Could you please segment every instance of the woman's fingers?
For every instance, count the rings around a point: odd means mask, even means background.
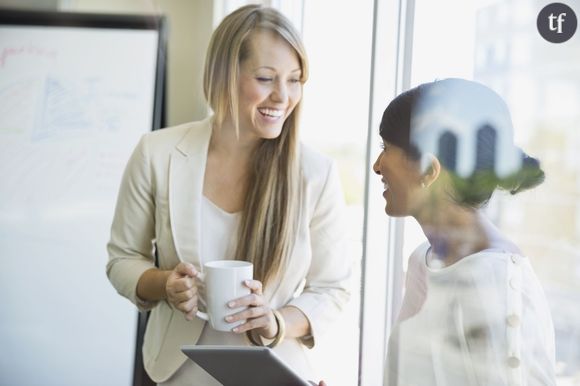
[[[243,333],[250,330],[255,330],[262,336],[268,339],[273,339],[278,333],[278,326],[272,312],[268,312],[257,318],[247,319],[246,322],[234,328],[232,331],[238,333]]]
[[[268,304],[263,295],[263,287],[261,282],[257,280],[245,280],[244,285],[251,290],[251,294],[233,300],[228,303],[229,308],[244,308],[243,310],[232,315],[228,315],[225,319],[228,323],[233,323],[241,320],[246,322],[232,330],[237,333],[242,333],[247,331],[256,329],[263,336],[269,338],[276,335],[277,327],[277,323],[271,309]]]
[[[168,296],[189,290],[193,288],[197,288],[195,282],[195,277],[197,276],[197,272],[192,264],[182,262],[177,265],[168,277],[165,287],[167,292]]]
[[[227,322],[232,323],[240,320],[244,320],[257,318],[267,314],[269,312],[269,308],[263,307],[251,307],[244,310],[234,314],[226,316],[225,319]]]
[[[277,333],[278,326],[275,318],[269,306],[260,306],[258,307],[250,307],[239,312],[225,317],[225,320],[229,323],[234,323],[238,321],[246,321],[241,325],[232,330],[237,333],[242,333],[249,330],[257,329],[260,334],[268,339],[274,337]]]
[[[227,304],[230,308],[249,307],[257,307],[265,305],[265,300],[262,295],[257,294],[253,293],[231,301]]]
[[[178,309],[184,313],[186,318],[186,319],[192,321],[195,316],[198,309],[197,304],[197,296],[194,296],[194,297],[178,305]]]
[[[244,283],[245,286],[249,288],[253,292],[250,294],[233,300],[228,303],[228,307],[233,308],[250,307],[255,308],[265,306],[266,302],[262,294],[262,282],[255,280],[246,280]]]
[[[186,277],[183,278],[175,279],[172,282],[168,283],[168,287],[171,289],[172,293],[176,293],[183,292],[196,288],[195,289],[197,292],[197,287],[194,282],[194,279]]]
[[[243,333],[250,330],[257,329],[263,329],[268,328],[269,324],[267,316],[264,315],[264,316],[252,319],[248,319],[245,323],[238,326],[233,329],[234,332],[239,333]]]
[[[249,288],[252,292],[253,293],[260,295],[262,295],[263,291],[263,287],[261,282],[257,280],[246,280],[245,282],[244,280],[244,285]]]
[[[166,284],[167,301],[176,309],[186,314],[186,319],[191,320],[197,310],[198,290],[195,282],[197,273],[192,265],[188,263],[179,263],[168,277]]]
[[[194,290],[196,289],[191,289],[186,291],[175,293],[172,295],[172,299],[171,300],[176,304],[182,303],[188,301],[193,298],[198,296],[197,295],[197,291]]]
[[[181,279],[177,279],[169,281],[166,286],[166,290],[168,297],[173,297],[179,294],[190,294],[190,298],[193,294],[197,294],[197,287],[194,283],[192,278],[182,278]]]
[[[174,268],[174,272],[182,276],[194,277],[197,276],[197,270],[196,270],[194,265],[190,263],[181,262]]]

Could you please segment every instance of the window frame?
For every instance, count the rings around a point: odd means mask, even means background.
[[[410,87],[413,44],[414,10],[416,0],[374,0],[372,59],[370,82],[369,113],[367,137],[365,190],[362,269],[361,280],[361,305],[359,359],[359,386],[383,384],[384,363],[387,351],[388,338],[400,308],[403,294],[403,259],[404,219],[387,217],[384,211],[384,200],[379,194],[383,189],[379,179],[372,171],[373,164],[379,153],[380,138],[377,132],[382,114],[387,102]]]

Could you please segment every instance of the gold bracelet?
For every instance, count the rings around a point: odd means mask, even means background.
[[[253,346],[262,346],[264,345],[260,342],[254,337],[253,330],[247,330],[246,333],[246,335],[248,339]]]
[[[271,343],[267,345],[267,347],[272,348],[276,347],[278,345],[283,341],[285,336],[286,330],[285,320],[284,320],[282,315],[279,311],[275,310],[272,310],[278,326],[278,331],[274,339]]]
[[[271,310],[276,320],[277,325],[278,329],[277,333],[272,342],[267,345],[265,345],[256,338],[253,333],[253,330],[246,331],[246,335],[250,342],[255,346],[265,346],[271,348],[273,348],[280,344],[283,340],[285,335],[285,322],[280,312],[276,310]]]

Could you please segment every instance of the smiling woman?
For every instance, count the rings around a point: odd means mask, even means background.
[[[411,216],[417,221],[428,241],[417,248],[410,257],[404,298],[398,321],[389,340],[385,381],[390,386],[416,384],[443,385],[485,385],[555,384],[554,329],[548,303],[528,258],[479,211],[496,190],[507,190],[513,195],[541,184],[545,178],[539,162],[513,145],[510,113],[501,97],[487,87],[475,82],[459,79],[445,79],[420,85],[396,97],[385,110],[380,127],[380,134],[385,146],[373,167],[385,185],[386,213],[395,217]],[[461,157],[460,146],[448,146],[449,133],[454,133],[462,146],[473,146],[468,157]],[[433,149],[427,146],[433,142],[439,145]],[[476,139],[470,142],[474,131]]]
[[[162,130],[143,137],[128,163],[121,186],[109,244],[108,276],[115,288],[142,310],[151,310],[143,347],[144,367],[155,382],[165,385],[219,385],[215,380],[181,353],[180,347],[185,344],[218,345],[268,345],[303,378],[313,378],[305,348],[312,348],[331,322],[337,318],[348,299],[352,260],[344,255],[343,197],[334,161],[298,143],[297,126],[303,83],[307,80],[308,66],[305,51],[297,33],[286,18],[271,8],[253,5],[239,8],[224,19],[213,34],[208,50],[204,76],[204,92],[214,115],[200,121]],[[244,285],[251,294],[228,300],[229,314],[223,318],[232,325],[229,331],[218,331],[196,316],[198,306],[202,307],[210,296],[199,279],[206,263],[218,260],[243,260],[253,263],[253,279],[240,283],[224,283],[224,287]]]
[[[239,124],[243,127],[250,128],[250,132],[241,134],[271,139],[279,136],[284,122],[294,109],[302,97],[301,68],[299,59],[292,47],[275,33],[258,30],[250,35],[247,49],[241,52],[239,103]]]
[[[391,216],[402,216],[415,212],[419,205],[417,194],[421,194],[421,180],[422,176],[420,172],[419,161],[410,157],[403,149],[387,141],[383,141],[383,149],[375,164],[375,171],[381,174],[384,187],[383,197],[386,201],[385,212]]]

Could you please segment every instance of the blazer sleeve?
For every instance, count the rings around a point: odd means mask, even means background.
[[[107,245],[108,255],[108,263],[106,267],[106,272],[110,281],[119,294],[127,298],[142,311],[152,308],[157,302],[146,302],[138,298],[136,292],[137,283],[142,274],[149,269],[155,267],[154,252],[155,226],[155,214],[154,187],[152,183],[151,170],[148,147],[148,135],[144,135],[130,157],[123,175],[111,229],[110,240]]]
[[[336,320],[350,298],[350,290],[353,264],[346,251],[346,229],[344,216],[345,208],[344,199],[336,167],[333,162],[328,170],[324,184],[314,209],[309,228],[310,234],[312,258],[310,267],[306,276],[304,290],[299,296],[290,301],[289,305],[299,308],[309,320],[311,329],[311,336],[304,337],[302,341],[307,347],[312,348],[318,336],[325,331],[331,323]]]

